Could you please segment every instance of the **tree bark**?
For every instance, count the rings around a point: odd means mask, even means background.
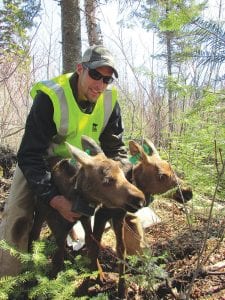
[[[172,50],[170,33],[169,31],[166,35],[166,39],[167,57],[167,72],[169,80],[170,81],[172,77]],[[169,112],[168,110],[169,116],[169,130],[171,134],[173,131],[173,113],[174,109],[173,98],[173,94],[172,89],[170,84],[169,83],[168,92],[168,104]]]
[[[74,72],[77,64],[81,59],[81,30],[80,9],[80,5],[79,0],[63,0],[59,3],[61,3],[61,17],[62,39],[62,57],[63,73]]]
[[[88,40],[90,46],[94,45],[102,45],[103,43],[103,39],[101,31],[100,26],[97,22],[96,14],[97,2],[96,0],[85,0],[85,4],[84,2],[85,8],[86,26],[87,30]]]

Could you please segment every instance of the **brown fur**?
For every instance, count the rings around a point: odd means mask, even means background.
[[[131,155],[139,155],[139,162],[133,166],[131,177],[132,182],[144,193],[147,200],[150,195],[163,193],[178,185],[182,186],[178,193],[183,200],[186,201],[192,198],[192,192],[191,188],[187,187],[182,188],[183,183],[181,179],[176,175],[167,161],[161,159],[153,144],[147,140],[143,141],[152,153],[148,156],[140,145],[133,141],[129,142],[129,146]],[[110,209],[103,207],[96,212],[93,232],[94,236],[97,241],[94,248],[92,250],[94,256],[98,257],[99,251],[99,246],[106,223],[111,219],[116,237],[117,245],[117,254],[120,261],[124,261],[126,250],[128,250],[128,254],[141,253],[143,244],[143,230],[137,217],[130,214],[126,215],[126,212],[122,211],[119,209]],[[125,297],[126,293],[126,285],[123,276],[125,272],[125,265],[120,262],[120,277],[118,289],[119,297]]]
[[[111,209],[118,208],[122,212],[126,211],[135,212],[144,205],[145,201],[144,194],[136,187],[128,181],[120,167],[119,163],[107,158],[95,142],[91,140],[92,147],[96,147],[96,156],[90,156],[83,151],[75,147],[68,145],[71,153],[78,163],[74,166],[67,159],[59,160],[55,158],[49,160],[49,164],[51,168],[52,177],[60,193],[72,201],[74,200],[74,188],[77,187],[82,192],[84,199],[97,205],[102,204],[106,207]],[[42,223],[46,221],[56,239],[57,249],[52,259],[53,267],[52,276],[54,276],[62,269],[64,258],[65,242],[68,234],[74,224],[67,221],[54,209],[49,206],[42,204],[40,200],[36,209],[34,222],[30,237],[29,247],[31,247],[31,243],[39,237]],[[91,270],[99,269],[99,273],[100,279],[103,280],[102,270],[95,255],[93,258],[92,250],[96,242],[92,239],[92,232],[90,218],[83,216],[80,219],[85,231],[85,241],[91,262]]]
[[[145,243],[144,232],[142,225],[139,218],[135,215],[130,213],[127,213],[125,218],[124,237],[124,241],[127,255],[133,255],[142,254],[145,247]]]
[[[80,220],[85,230],[85,241],[91,261],[91,270],[99,270],[99,277],[100,281],[104,281],[104,275],[98,260],[99,247],[102,235],[107,221],[111,219],[116,236],[117,254],[121,262],[119,265],[119,273],[118,296],[122,299],[126,294],[126,286],[124,276],[125,270],[125,266],[122,262],[125,258],[126,247],[130,252],[135,253],[140,250],[143,234],[137,220],[130,215],[126,216],[127,211],[134,212],[143,205],[144,199],[142,192],[144,193],[146,199],[153,194],[163,193],[174,187],[182,182],[173,171],[169,163],[161,159],[157,151],[152,143],[148,141],[144,141],[151,149],[151,155],[146,154],[141,146],[132,141],[129,144],[131,155],[139,155],[139,162],[133,168],[130,180],[138,187],[138,189],[126,180],[119,167],[118,163],[106,158],[99,148],[91,147],[88,140],[88,147],[95,156],[82,158],[83,154],[78,159],[82,166],[81,168],[71,166],[67,160],[60,161],[52,170],[53,178],[61,193],[72,200],[74,185],[78,185],[83,192],[88,201],[99,203],[105,205],[96,211],[93,233],[94,239],[92,239],[91,225],[89,218],[82,216]],[[44,207],[44,212],[39,208],[36,214],[37,220],[34,224],[31,239],[36,239],[39,235],[42,222],[46,219],[52,231],[56,238],[58,249],[53,258],[54,272],[56,274],[61,269],[63,261],[65,240],[68,233],[73,225],[65,220],[53,209]],[[192,190],[188,188],[183,190],[184,198],[190,199],[192,196]],[[133,230],[140,235],[140,240],[137,242],[134,234],[127,238],[127,236]],[[126,235],[126,243],[125,245],[124,234]],[[130,229],[128,234],[128,226],[133,228]]]

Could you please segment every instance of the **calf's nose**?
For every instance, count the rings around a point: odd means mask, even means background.
[[[136,207],[138,208],[136,209],[139,209],[143,207],[145,203],[145,198],[143,197],[133,197],[131,203],[132,201],[132,205]]]
[[[126,206],[126,210],[130,212],[135,212],[139,209],[143,207],[145,203],[145,200],[144,195],[139,196],[137,195],[129,196],[128,199]]]

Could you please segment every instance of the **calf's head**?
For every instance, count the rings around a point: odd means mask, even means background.
[[[78,189],[87,200],[95,204],[102,204],[106,207],[111,208],[121,208],[130,212],[134,212],[141,208],[144,204],[145,200],[144,194],[135,186],[128,181],[120,167],[118,162],[108,159],[104,154],[101,149],[92,139],[88,138],[91,145],[90,149],[93,155],[94,151],[96,155],[92,156],[89,155],[85,152],[67,143],[67,146],[72,156],[76,161],[78,163],[76,167],[72,166],[68,160],[61,160],[53,169],[53,177],[55,182],[61,193],[65,195],[71,200],[74,189]],[[84,140],[86,137],[82,137]]]
[[[177,192],[177,198],[182,198],[179,192],[183,192],[182,193],[184,200],[188,200],[192,198],[192,191],[189,187],[185,187],[183,182],[175,173],[172,169],[171,165],[166,161],[160,158],[160,156],[153,143],[145,138],[143,146],[142,148],[138,143],[132,141],[129,142],[129,147],[131,155],[136,157],[138,160],[138,164],[134,166],[133,171],[133,180],[136,186],[147,196],[154,194],[162,194],[175,187],[180,186],[180,188]]]

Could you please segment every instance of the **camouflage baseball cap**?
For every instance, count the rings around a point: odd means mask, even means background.
[[[107,66],[111,67],[116,78],[118,78],[118,73],[116,69],[115,68],[115,64],[113,56],[108,49],[101,45],[94,45],[90,47],[84,52],[82,59],[82,63],[86,66],[91,69],[95,69],[99,67],[106,66]]]

